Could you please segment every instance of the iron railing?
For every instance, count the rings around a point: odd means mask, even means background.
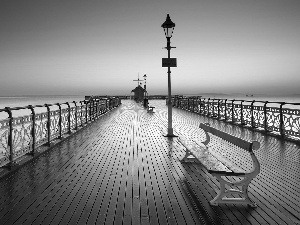
[[[281,102],[240,100],[216,99],[196,97],[172,97],[172,106],[189,111],[221,120],[241,125],[250,128],[278,135],[287,139],[300,140],[300,103],[293,103]]]
[[[62,139],[64,135],[69,134],[73,132],[98,118],[102,115],[121,104],[121,100],[116,97],[109,97],[111,98],[84,100],[84,101],[37,105],[29,105],[25,107],[16,107],[12,108],[8,107],[0,110],[1,113],[5,112],[8,114],[8,118],[0,120],[0,167],[6,166],[10,167],[21,157],[27,154],[34,155],[38,147],[45,145],[50,146],[55,139]],[[13,117],[13,114],[19,110],[26,110],[30,112],[29,115]],[[45,112],[37,113],[42,107]]]

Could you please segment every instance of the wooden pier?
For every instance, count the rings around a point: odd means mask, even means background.
[[[209,123],[214,127],[250,141],[255,140],[261,142],[261,148],[255,152],[261,164],[261,172],[250,184],[249,196],[258,205],[257,209],[242,205],[228,205],[210,206],[209,201],[213,199],[219,184],[200,164],[179,162],[185,156],[185,149],[176,138],[167,138],[163,136],[167,129],[167,108],[164,100],[150,100],[150,105],[154,106],[154,113],[149,113],[140,105],[130,100],[122,100],[122,105],[106,114],[39,157],[34,159],[6,177],[0,179],[0,225],[19,224],[122,224],[128,225],[133,224],[176,224],[180,225],[187,224],[300,224],[300,147],[294,143],[286,141],[223,122],[178,109],[173,109],[173,123],[174,133],[185,138],[197,140],[203,138],[204,133],[198,128],[200,123]],[[228,148],[224,156],[237,163],[245,160],[244,168],[249,170],[246,156],[233,149]]]

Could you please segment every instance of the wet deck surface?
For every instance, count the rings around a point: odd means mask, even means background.
[[[294,144],[205,117],[177,109],[173,109],[174,123],[174,132],[181,136],[198,141],[205,136],[198,128],[200,122],[208,122],[215,127],[248,140],[259,140],[262,148],[255,152],[261,164],[261,172],[251,183],[249,189],[251,199],[257,203],[258,207],[254,209],[244,205],[230,205],[210,206],[209,202],[216,194],[215,190],[219,183],[198,163],[180,163],[186,151],[176,138],[170,139],[163,137],[167,126],[167,111],[164,101],[150,101],[150,105],[155,106],[155,113],[151,114],[132,101],[122,101],[123,104],[55,147],[50,151],[22,167],[10,176],[0,180],[0,224],[140,224],[267,224],[300,224],[300,148]],[[235,148],[231,148],[226,145],[223,155],[247,170],[251,162],[247,155]]]

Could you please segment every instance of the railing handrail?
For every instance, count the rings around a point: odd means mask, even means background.
[[[82,128],[84,125],[97,119],[103,114],[120,105],[122,101],[116,97],[106,99],[96,99],[79,101],[80,105],[76,105],[76,101],[60,103],[30,105],[22,107],[5,107],[4,109],[0,109],[0,112],[5,112],[8,114],[8,118],[0,120],[0,148],[4,149],[4,157],[0,158],[0,167],[6,165],[11,168],[14,164],[15,160],[21,156],[27,154],[35,154],[37,148],[44,144],[50,145],[53,140],[62,138],[63,135],[72,133],[72,130],[76,131],[80,125]],[[22,110],[27,109],[31,111],[31,114],[13,117],[13,110]],[[37,113],[35,109],[39,107],[46,107],[46,112]],[[54,105],[59,109],[52,110],[49,108]],[[61,108],[64,103],[67,108]]]
[[[300,103],[296,103],[279,101],[246,100],[236,99],[206,98],[201,96],[197,101],[189,101],[190,97],[172,97],[172,105],[176,107],[212,117],[232,123],[237,123],[240,125],[249,127],[271,133],[278,134],[282,137],[295,140],[300,140],[300,107],[293,109],[287,107],[290,106],[300,106]],[[274,106],[269,104],[279,104]],[[193,106],[189,106],[191,102]]]

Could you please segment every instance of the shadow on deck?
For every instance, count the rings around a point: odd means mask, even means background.
[[[0,224],[166,224],[293,224],[300,224],[300,148],[295,144],[215,120],[178,109],[173,110],[173,125],[175,133],[199,140],[204,135],[198,128],[200,122],[209,122],[213,126],[248,140],[258,140],[261,144],[261,148],[255,152],[261,164],[261,172],[250,184],[249,196],[257,203],[258,207],[253,209],[247,206],[228,205],[210,206],[209,202],[216,194],[218,183],[200,164],[180,162],[186,152],[176,138],[170,139],[163,137],[167,124],[167,109],[164,101],[154,100],[149,103],[155,107],[155,113],[151,114],[132,101],[127,100],[118,108],[106,114],[89,126],[81,130],[43,155],[33,160],[0,181]],[[232,149],[228,149],[227,156],[232,160],[239,161],[239,157]]]

